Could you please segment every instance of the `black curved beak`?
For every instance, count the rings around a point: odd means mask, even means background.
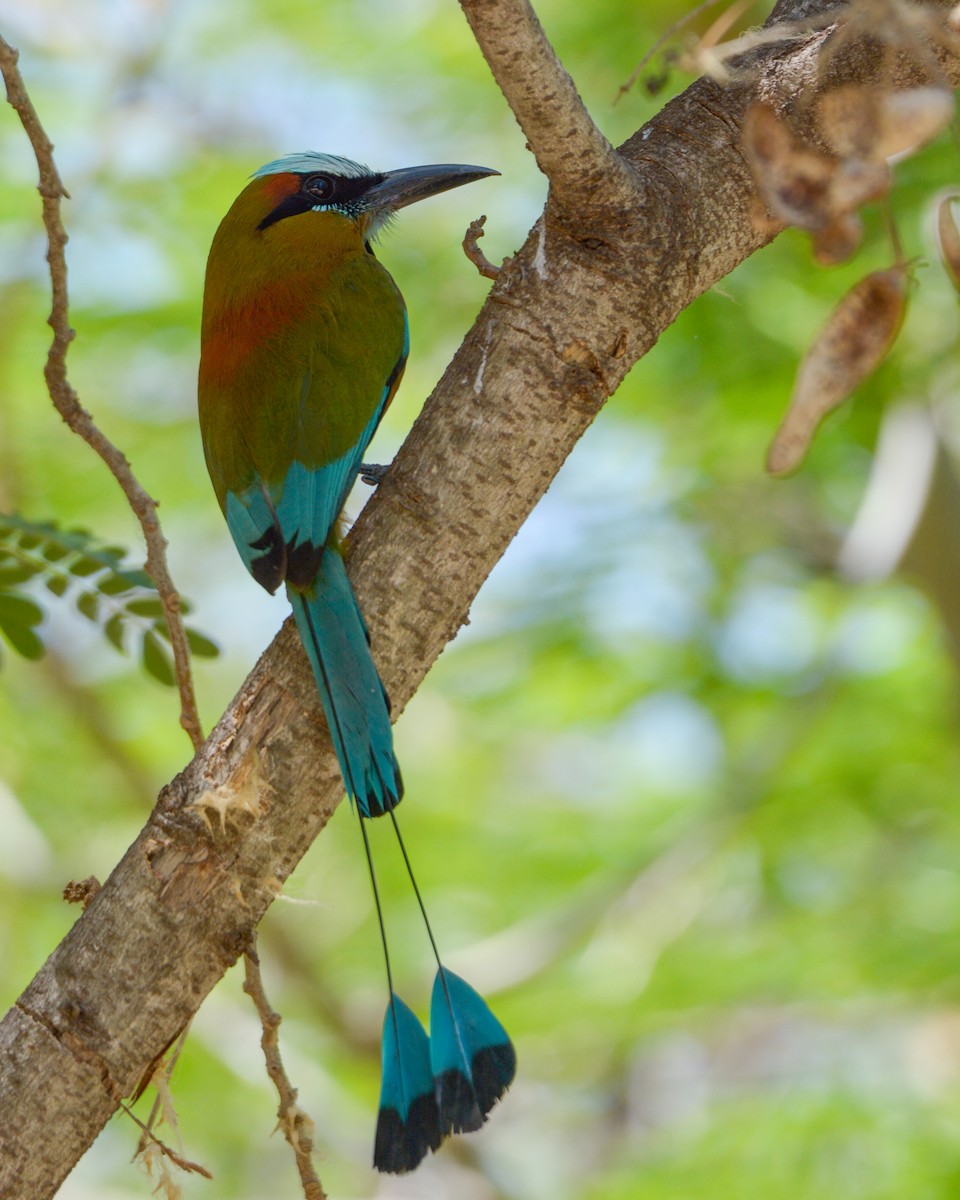
[[[485,177],[499,175],[499,171],[479,166],[456,164],[443,164],[404,168],[386,172],[382,181],[370,188],[365,195],[366,202],[377,209],[396,210],[426,198]]]

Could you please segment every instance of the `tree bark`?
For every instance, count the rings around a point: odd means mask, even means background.
[[[461,0],[479,43],[552,187],[546,208],[518,253],[506,262],[479,315],[349,538],[349,571],[369,625],[378,666],[398,714],[467,615],[476,592],[583,432],[626,374],[682,309],[770,239],[750,221],[754,186],[740,146],[740,124],[753,96],[793,96],[799,80],[813,81],[823,30],[763,51],[752,63],[747,82],[725,87],[701,78],[615,152],[594,127],[524,0]],[[7,1200],[41,1200],[52,1195],[97,1133],[247,945],[252,931],[340,800],[342,787],[311,674],[289,620],[192,762],[164,789],[147,824],[95,898],[0,1024],[0,1194]],[[778,20],[811,5],[779,3]]]

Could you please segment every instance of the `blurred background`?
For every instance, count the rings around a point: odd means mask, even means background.
[[[960,517],[951,449],[956,418],[958,305],[938,261],[929,218],[937,190],[957,181],[957,146],[947,137],[898,166],[893,210],[916,273],[907,322],[889,362],[822,431],[801,473],[772,481],[761,468],[801,356],[837,299],[865,273],[891,261],[880,214],[868,210],[865,248],[843,268],[816,268],[804,237],[788,232],[686,311],[610,401],[478,597],[468,626],[441,658],[396,728],[407,789],[405,832],[448,963],[488,995],[518,1044],[519,1079],[482,1133],[450,1142],[409,1179],[379,1178],[370,1170],[384,986],[376,925],[355,825],[344,805],[263,921],[260,950],[290,1075],[317,1127],[318,1171],[331,1196],[536,1200],[955,1197],[960,1189],[960,831],[956,613]],[[215,227],[252,169],[284,152],[321,148],[385,168],[436,161],[479,162],[504,174],[407,211],[378,249],[409,301],[413,347],[405,381],[368,457],[388,462],[488,290],[459,247],[469,220],[488,214],[484,250],[495,262],[516,249],[541,209],[546,187],[456,5],[446,0],[30,0],[0,0],[0,31],[14,44],[65,181],[74,343],[68,365],[82,399],[158,501],[176,583],[194,605],[193,624],[220,642],[221,658],[195,662],[204,728],[211,727],[288,611],[249,581],[229,540],[206,477],[194,415],[199,312],[205,256]],[[45,595],[47,656],[33,664],[0,645],[0,1006],[10,1005],[78,914],[59,898],[67,880],[107,875],[146,819],[158,790],[190,757],[174,694],[115,652],[70,601]],[[42,385],[48,293],[34,159],[13,111],[4,107],[0,130],[0,511],[87,528],[142,560],[138,527],[105,467],[59,422]],[[185,1197],[243,1200],[301,1194],[259,1051],[259,1025],[235,968],[202,1006],[172,1081],[183,1151],[216,1177],[181,1179]],[[656,99],[637,89],[613,105],[619,86],[685,3],[539,0],[540,17],[605,133],[622,141],[689,80],[674,73]],[[60,1192],[66,1200],[133,1200],[155,1186],[131,1160],[139,1131],[118,1115]],[[425,1014],[433,966],[414,903],[384,831],[378,831],[399,990]]]

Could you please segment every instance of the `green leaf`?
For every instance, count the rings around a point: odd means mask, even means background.
[[[37,603],[30,599],[17,595],[9,594],[0,592],[0,620],[10,619],[22,624],[33,625],[40,623],[43,618],[43,611]]]
[[[137,568],[125,570],[121,573],[121,577],[127,581],[131,587],[138,587],[153,591],[155,591],[155,586],[149,575],[144,570]]]
[[[187,642],[192,652],[200,657],[219,657],[220,649],[216,643],[195,629],[185,626],[184,630]],[[165,622],[157,621],[153,630],[169,644],[170,640],[170,634]]]
[[[48,590],[57,596],[63,596],[69,585],[69,581],[66,576],[58,573],[50,575],[43,581]]]
[[[156,595],[142,598],[133,599],[126,603],[125,608],[130,613],[140,616],[155,618],[164,616],[164,607],[162,602]]]
[[[134,589],[134,585],[121,574],[112,574],[106,573],[96,584],[98,591],[105,595],[121,595]]]
[[[38,568],[34,564],[9,561],[0,564],[0,588],[9,587],[30,580],[37,572]]]
[[[45,648],[40,638],[32,629],[26,626],[11,625],[0,621],[0,630],[18,653],[28,660],[35,661],[43,656]]]
[[[43,611],[36,603],[23,597],[0,593],[0,629],[13,647],[24,657],[33,660],[41,657],[44,651],[43,643],[32,628],[43,620]]]
[[[220,648],[217,644],[196,630],[188,628],[186,632],[187,641],[193,654],[202,657],[214,658],[219,656]]]
[[[171,662],[163,648],[161,641],[152,630],[144,634],[142,650],[142,665],[147,672],[160,682],[168,686],[175,686],[176,679]]]
[[[84,591],[77,597],[76,606],[79,612],[90,620],[96,622],[99,615],[100,598],[96,592],[88,591]]]
[[[99,543],[88,531],[82,529],[62,530],[53,522],[30,521],[18,515],[0,513],[0,597],[9,603],[0,615],[0,628],[19,652],[29,657],[38,657],[44,647],[32,627],[42,619],[42,609],[19,594],[19,586],[37,577],[50,594],[60,597],[71,595],[78,611],[90,621],[101,624],[107,641],[117,650],[126,654],[129,622],[134,618],[145,619],[149,626],[142,644],[141,657],[146,671],[165,684],[176,683],[169,650],[165,646],[164,606],[150,577],[142,568],[123,569],[122,564],[127,552],[120,546]],[[214,657],[220,652],[214,641],[195,631],[187,631],[188,640],[197,656]],[[181,598],[181,612],[187,613],[191,606]],[[88,584],[71,588],[74,581],[87,579]]]
[[[124,641],[124,634],[126,626],[123,612],[117,612],[109,619],[104,626],[104,632],[107,638],[116,649],[123,653],[126,652]]]
[[[68,568],[71,574],[80,577],[86,577],[104,569],[105,564],[92,557],[82,556],[73,562]]]

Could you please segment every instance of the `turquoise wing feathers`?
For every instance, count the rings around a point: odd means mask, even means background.
[[[409,345],[408,325],[404,312],[401,355],[386,378],[378,400],[355,442],[344,452],[330,461],[315,463],[317,451],[307,442],[302,423],[295,421],[278,422],[277,437],[286,424],[289,464],[280,477],[269,478],[254,466],[247,473],[244,487],[226,487],[224,508],[228,527],[245,566],[257,580],[271,592],[284,580],[301,587],[308,585],[319,569],[320,560],[357,475],[365,451],[378,426],[404,369]],[[322,393],[323,383],[307,373],[299,390],[299,402],[310,404],[312,395]]]

